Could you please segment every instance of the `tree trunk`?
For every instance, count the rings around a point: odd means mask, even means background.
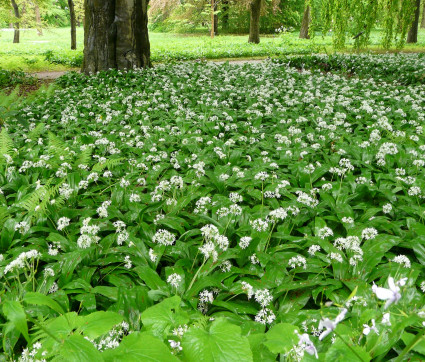
[[[424,0],[423,5],[422,17],[421,22],[421,28],[425,28],[425,2]]]
[[[214,14],[214,31],[215,35],[218,35],[218,14]],[[215,1],[214,4],[214,11],[215,13],[218,9],[217,1]]]
[[[224,29],[228,29],[229,23],[229,0],[222,0],[222,15],[223,13],[222,20],[222,28]]]
[[[145,67],[150,66],[150,48],[148,32],[147,0],[85,0],[85,10],[84,29],[85,29],[83,70],[86,74],[113,68],[118,69],[127,69]]]
[[[71,33],[71,49],[74,50],[77,48],[76,39],[76,22],[75,9],[73,0],[68,0],[68,5],[70,13]]]
[[[211,38],[214,38],[215,32],[215,18],[214,13],[215,5],[215,0],[211,0],[210,9],[211,24],[210,33]]]
[[[20,16],[19,9],[17,5],[15,0],[11,0],[11,2],[14,12],[15,18],[17,19],[14,25],[15,30],[14,31],[14,36],[13,43],[19,43],[20,41],[20,21],[19,23]]]
[[[250,23],[249,38],[248,42],[251,43],[260,43],[260,39],[259,35],[260,31],[260,20],[261,4],[262,0],[252,0],[250,6]]]
[[[39,4],[35,3],[34,6],[36,20],[37,28],[37,34],[40,36],[44,35],[43,34],[41,19],[39,6],[37,5]]]
[[[302,21],[301,26],[299,37],[299,38],[306,39],[310,39],[309,32],[309,27],[311,19],[310,14],[310,7],[308,4],[307,7],[305,9]]]
[[[407,39],[407,43],[417,43],[418,31],[419,18],[420,10],[420,1],[422,0],[416,0],[415,3],[416,3],[416,7],[415,11],[414,18],[412,25],[408,33]]]

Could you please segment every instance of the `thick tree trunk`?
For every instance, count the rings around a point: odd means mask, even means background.
[[[14,36],[13,43],[19,43],[20,41],[20,21],[19,23],[20,16],[19,9],[15,0],[11,0],[11,2],[14,12],[15,18],[17,19],[15,23],[14,24]]]
[[[424,0],[423,5],[422,17],[421,22],[421,28],[425,28],[425,2]]]
[[[151,65],[150,60],[150,47],[148,33],[147,0],[85,0],[85,12],[84,29],[85,29],[83,70],[86,74],[113,68],[120,69],[130,69],[136,67],[147,67]]]
[[[310,14],[310,7],[308,4],[305,9],[302,21],[301,26],[299,37],[299,38],[306,39],[310,39],[309,32],[309,27],[311,19]]]
[[[407,39],[407,43],[417,43],[418,31],[419,20],[420,8],[420,1],[422,0],[416,0],[415,3],[416,3],[416,7],[415,11],[414,18],[412,25],[408,33]]]
[[[222,28],[224,29],[228,29],[229,23],[229,0],[222,0]]]
[[[262,0],[252,0],[250,6],[250,23],[249,38],[248,42],[253,43],[260,43],[260,36],[259,38],[260,30],[260,20],[261,4]]]
[[[39,4],[35,3],[34,6],[36,20],[37,28],[37,34],[40,36],[44,35],[43,34],[41,19],[39,6],[37,5]]]
[[[68,0],[68,5],[70,13],[71,33],[71,49],[74,50],[77,48],[76,37],[76,22],[75,9],[73,0]]]

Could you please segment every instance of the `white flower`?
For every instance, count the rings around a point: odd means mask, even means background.
[[[66,217],[63,217],[59,219],[57,223],[57,229],[61,231],[62,230],[70,224],[70,219]]]
[[[395,257],[394,256],[393,262],[403,265],[403,267],[408,268],[412,267],[411,266],[411,263],[407,256],[403,255],[399,255]]]
[[[334,322],[328,318],[322,319],[319,324],[319,329],[321,329],[325,328],[325,331],[322,332],[319,337],[319,340],[322,340],[333,331],[340,322],[344,319],[346,314],[348,310],[345,307],[336,318]]]
[[[18,233],[24,234],[29,231],[30,227],[29,223],[25,221],[23,221],[16,224],[15,225],[14,230],[20,232]]]
[[[388,277],[388,283],[389,289],[384,288],[376,286],[376,284],[373,284],[372,289],[373,293],[375,293],[378,299],[382,300],[386,300],[386,303],[383,309],[387,309],[393,303],[397,304],[401,297],[400,290],[400,286],[404,286],[406,282],[407,278],[401,278],[398,282],[394,282],[394,279],[392,277]]]
[[[288,263],[291,268],[301,267],[304,269],[306,269],[306,262],[307,262],[305,258],[299,255],[291,258],[290,258]]]
[[[311,256],[314,256],[316,252],[320,251],[321,247],[318,245],[313,245],[309,247],[308,252]]]
[[[207,224],[209,225],[206,225],[201,228],[201,232],[206,241],[209,241],[215,238],[219,235],[219,231],[217,227],[211,224]]]
[[[388,204],[383,205],[383,213],[387,214],[391,212],[392,210],[392,205],[390,203],[386,203]]]
[[[178,273],[174,273],[168,276],[170,277],[167,278],[167,282],[173,287],[177,288],[180,284],[182,280],[182,279],[181,275],[177,274]]]
[[[371,326],[367,325],[368,324],[363,324],[364,329],[363,330],[363,334],[367,336],[372,330],[378,335],[379,335],[379,331],[377,329],[375,324],[375,320],[373,318],[371,321]]]
[[[267,231],[269,226],[268,222],[259,218],[260,219],[258,219],[251,221],[250,222],[251,225],[253,229],[259,232],[266,231]]]
[[[249,245],[252,239],[251,237],[247,236],[243,237],[242,237],[239,242],[239,247],[240,245],[241,249],[246,249]]]
[[[365,228],[362,232],[362,238],[366,240],[373,239],[379,234],[375,228]]]
[[[254,294],[254,290],[252,286],[249,283],[242,281],[242,290],[246,292],[247,294],[248,299],[250,299]]]
[[[270,293],[268,289],[262,289],[255,291],[255,299],[262,307],[266,307],[268,305],[273,301],[273,297]]]
[[[130,256],[126,256],[124,259],[124,264],[125,262],[124,266],[126,269],[130,269],[132,267],[132,263],[130,259]]]
[[[391,326],[390,317],[390,313],[385,313],[383,316],[381,323],[388,326]]]
[[[150,249],[149,252],[149,257],[152,262],[156,262],[158,256],[155,253],[153,249]]]
[[[298,345],[310,355],[314,355],[317,360],[318,356],[317,350],[313,343],[310,339],[308,334],[304,333],[305,334],[299,335],[298,333],[299,341]]]
[[[326,237],[333,236],[334,234],[332,230],[328,227],[324,227],[320,229],[319,228],[318,235],[321,239],[325,239]]]
[[[166,245],[170,246],[173,245],[176,239],[176,236],[168,231],[163,229],[161,229],[157,231],[153,237],[152,240],[154,243],[158,243],[162,245]]]
[[[276,318],[273,312],[273,311],[268,308],[264,308],[260,310],[255,317],[255,321],[258,322],[262,324],[272,324],[275,319]]]

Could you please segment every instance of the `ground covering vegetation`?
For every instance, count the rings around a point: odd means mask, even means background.
[[[323,37],[319,34],[313,39],[299,39],[297,32],[276,33],[263,38],[261,44],[248,44],[246,35],[225,35],[216,37],[212,40],[209,36],[150,32],[151,52],[152,63],[157,63],[184,60],[273,57],[292,54],[333,53],[334,49],[331,34]],[[29,72],[40,71],[62,71],[81,67],[83,59],[83,28],[77,28],[77,50],[69,50],[69,28],[57,28],[44,31],[43,37],[38,36],[35,29],[21,32],[21,44],[12,44],[13,33],[9,31],[1,32],[0,41],[0,68],[7,70],[14,70],[18,69]],[[371,35],[371,43],[366,49],[372,52],[387,52],[381,45],[383,33],[379,31],[373,31]],[[417,43],[407,45],[402,49],[406,52],[419,52],[425,49],[425,29],[420,29]],[[354,41],[350,40],[347,45],[346,52],[353,52]],[[394,46],[390,51],[397,51]]]
[[[239,65],[189,62],[131,71],[114,70],[89,76],[69,72],[55,84],[19,106],[5,121],[0,134],[0,264],[2,345],[5,358],[21,360],[111,360],[204,361],[347,360],[351,361],[418,360],[425,358],[424,325],[425,260],[424,193],[425,140],[424,135],[424,57],[417,54],[393,55],[354,55],[285,57],[256,64]]]

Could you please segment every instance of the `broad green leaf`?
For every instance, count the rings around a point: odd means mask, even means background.
[[[269,349],[273,353],[287,353],[298,342],[299,338],[295,331],[300,329],[288,323],[279,323],[271,328],[266,334],[266,340],[264,343]]]
[[[15,301],[6,300],[3,306],[3,312],[6,317],[25,338],[29,342],[28,328],[25,311],[19,302]]]
[[[122,316],[114,312],[104,311],[99,311],[82,317],[82,324],[78,331],[82,332],[86,336],[92,339],[96,338],[106,333],[111,330],[114,326],[122,322],[123,318]]]
[[[164,335],[168,334],[169,330],[180,325],[182,325],[188,322],[188,318],[187,313],[181,310],[180,306],[181,300],[179,296],[174,296],[163,301],[145,310],[141,315],[141,319],[144,326],[145,327],[152,332],[152,334],[159,337],[163,337]]]
[[[325,361],[334,361],[343,362],[352,361],[361,362],[359,361],[367,362],[371,360],[370,355],[361,347],[355,345],[350,342],[345,341],[349,344],[349,348],[339,337],[331,346],[328,350],[326,354]],[[348,338],[347,336],[343,336],[343,338]]]
[[[416,352],[420,353],[425,356],[425,340],[423,337],[418,343],[413,346],[412,350]],[[416,336],[414,334],[406,332],[404,332],[401,337],[405,345],[407,346],[414,340]]]
[[[248,339],[245,337],[241,336],[241,328],[232,324],[221,318],[214,321],[208,330],[206,330],[193,326],[183,335],[182,345],[185,358],[189,362],[218,362],[239,361],[237,362],[253,361],[253,358]]]
[[[25,294],[24,301],[29,304],[42,305],[44,305],[49,307],[53,310],[59,314],[63,314],[65,313],[61,306],[54,300],[48,296],[45,295],[37,292],[29,292]]]
[[[95,348],[93,344],[82,336],[76,334],[71,336],[65,340],[62,346],[59,350],[60,355],[64,360],[72,362],[80,362],[93,361],[99,362],[103,361],[102,354]]]
[[[164,343],[158,339],[146,333],[138,333],[136,332],[125,337],[117,348],[103,352],[102,356],[105,362],[125,361],[126,362],[152,361],[161,362],[175,362],[179,361],[170,351]]]

